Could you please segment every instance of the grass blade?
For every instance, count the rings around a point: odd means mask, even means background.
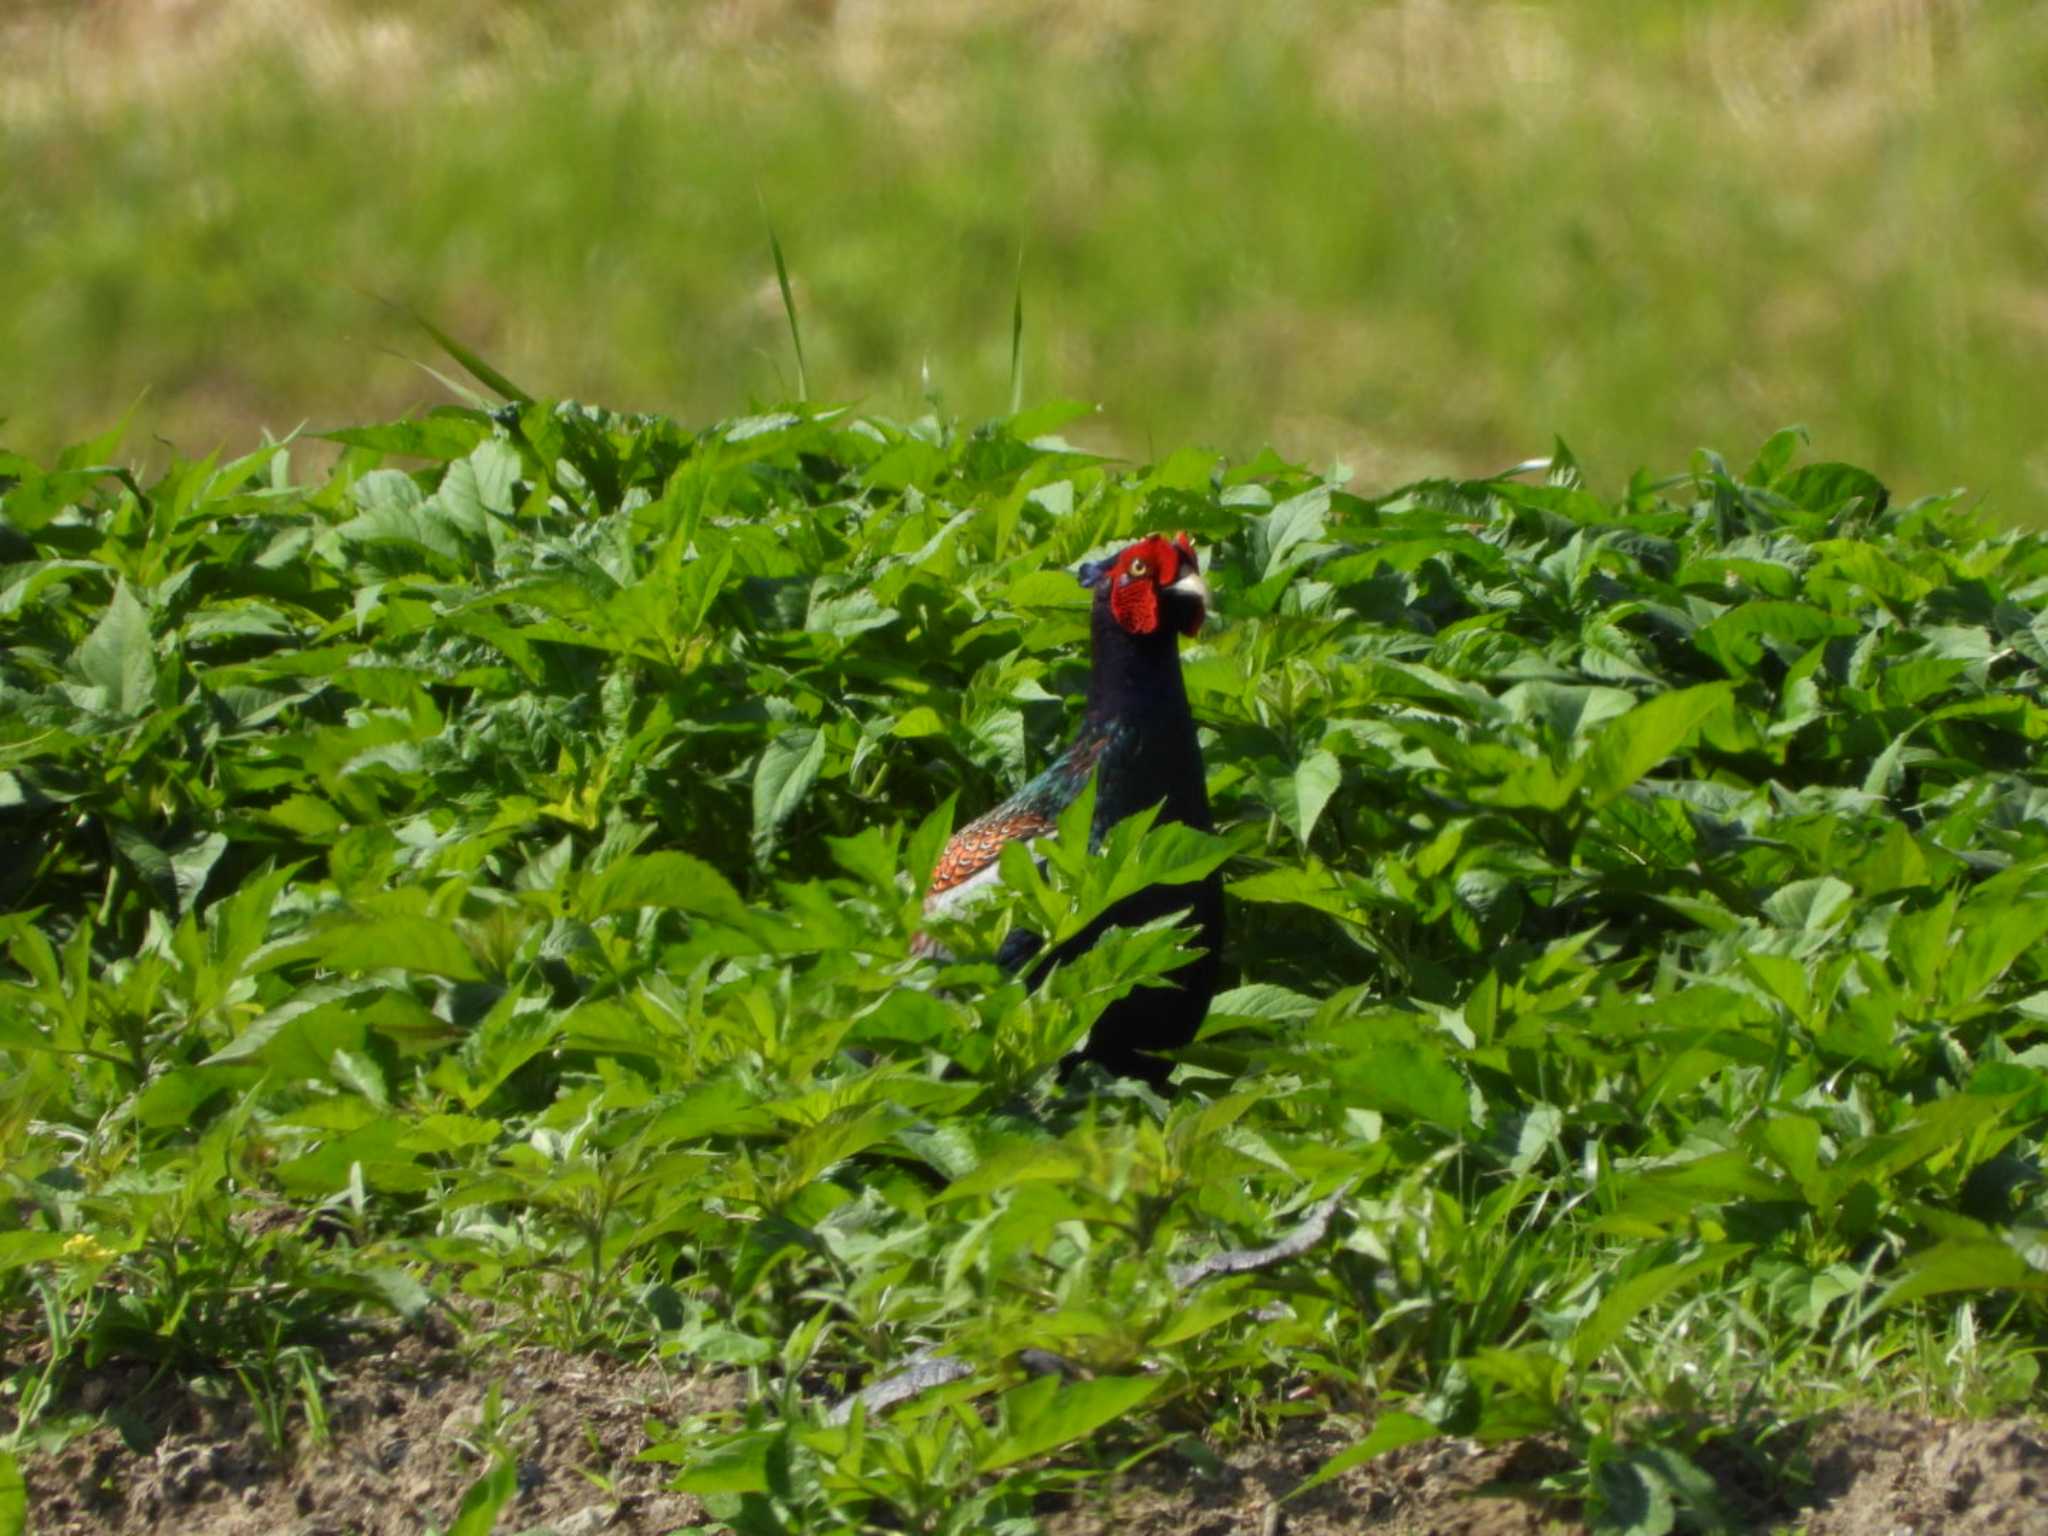
[[[1023,252],[1020,246],[1017,263],[1013,297],[1012,333],[1011,337],[1009,414],[1014,417],[1022,411],[1024,381],[1022,347],[1023,326],[1022,289]]]
[[[795,356],[797,376],[797,393],[799,401],[808,402],[807,373],[799,326],[798,317],[783,251],[774,227],[770,222],[768,232],[781,300],[791,335]]]
[[[532,396],[476,353],[449,335],[423,316],[414,313],[413,318],[437,343],[446,352],[474,377],[509,400],[523,405],[532,403]]]

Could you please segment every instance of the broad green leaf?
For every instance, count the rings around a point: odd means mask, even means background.
[[[1929,908],[1900,915],[1892,924],[1889,937],[1890,952],[1915,995],[1924,1000],[1933,997],[1938,975],[1953,952],[1951,937],[1959,899],[1958,893],[1951,891]]]
[[[1583,782],[1585,762],[1575,763],[1561,769],[1540,753],[1516,754],[1496,781],[1475,786],[1472,798],[1481,803],[1506,809],[1529,809],[1549,812],[1559,810],[1570,801]]]
[[[753,835],[758,848],[772,847],[779,829],[806,796],[817,779],[825,759],[826,743],[824,732],[808,727],[792,727],[777,735],[764,750],[753,779]]]
[[[115,821],[107,826],[109,840],[135,872],[160,898],[166,907],[176,906],[176,877],[170,855],[138,827],[125,821]]]
[[[1150,1348],[1161,1349],[1201,1335],[1252,1310],[1259,1302],[1246,1286],[1217,1286],[1203,1288],[1176,1307],[1164,1326],[1153,1333],[1147,1341]]]
[[[1398,1039],[1376,1043],[1363,1039],[1356,1055],[1333,1065],[1345,1102],[1386,1112],[1412,1116],[1455,1132],[1469,1124],[1469,1092],[1464,1078],[1448,1060],[1444,1052],[1433,1045]]]
[[[370,1192],[419,1196],[435,1186],[439,1180],[405,1149],[403,1127],[395,1118],[383,1118],[323,1139],[306,1154],[278,1163],[271,1172],[279,1188],[289,1197],[301,1201],[322,1199],[359,1181]]]
[[[1111,870],[1106,899],[1113,900],[1139,889],[1157,884],[1178,885],[1204,879],[1222,866],[1235,850],[1230,840],[1181,823],[1137,826],[1135,817],[1114,827],[1099,849],[1099,858]]]
[[[990,711],[971,724],[970,734],[976,760],[995,767],[1013,783],[1025,776],[1027,746],[1023,715],[1020,710],[1004,708]]]
[[[1884,750],[1875,757],[1863,778],[1861,786],[1863,793],[1873,799],[1882,799],[1890,795],[1903,767],[1909,747],[1910,734],[1902,733],[1887,744]]]
[[[1501,1418],[1517,1418],[1530,1412],[1548,1418],[1565,1391],[1567,1364],[1550,1346],[1530,1345],[1517,1348],[1485,1347],[1460,1362],[1471,1378],[1506,1390],[1496,1395],[1488,1417],[1495,1423],[1481,1425],[1482,1433],[1495,1428]]]
[[[0,1273],[54,1258],[62,1254],[69,1239],[61,1232],[19,1230],[0,1233]]]
[[[191,911],[213,868],[229,847],[229,840],[222,832],[211,832],[171,854],[169,862],[177,897],[177,907],[181,913]]]
[[[197,1066],[175,1069],[158,1076],[135,1098],[133,1112],[140,1124],[158,1128],[195,1125],[203,1108],[218,1095],[237,1085],[237,1074],[216,1067]]]
[[[1661,1166],[1614,1178],[1608,1188],[1615,1215],[1595,1221],[1594,1229],[1621,1233],[1636,1230],[1631,1224],[1639,1220],[1657,1228],[1670,1224],[1697,1222],[1702,1209],[1741,1200],[1769,1201],[1789,1199],[1798,1191],[1757,1167],[1745,1150],[1727,1150],[1683,1158]]]
[[[988,1473],[1083,1440],[1104,1425],[1142,1405],[1166,1384],[1157,1376],[1106,1376],[1068,1384],[1049,1374],[1007,1391],[996,1401],[1000,1418],[995,1437],[976,1465],[979,1472]]]
[[[1010,607],[1021,610],[1047,608],[1071,611],[1084,617],[1090,600],[1089,591],[1082,587],[1070,571],[1062,570],[1044,570],[1026,573],[1007,585],[1003,596]]]
[[[481,421],[461,416],[435,415],[416,420],[341,429],[318,435],[329,441],[388,453],[444,461],[456,459],[471,451],[489,429]]]
[[[347,818],[327,800],[316,795],[295,793],[263,811],[265,818],[288,830],[310,839],[320,841],[329,840],[347,828]]]
[[[680,1442],[673,1446],[657,1445],[642,1453],[643,1460],[682,1460],[685,1468],[669,1485],[678,1491],[701,1495],[737,1494],[766,1491],[769,1486],[768,1467],[771,1450],[782,1436],[782,1431],[754,1431],[701,1452]]]
[[[388,1110],[391,1106],[389,1091],[382,1071],[373,1058],[361,1051],[341,1049],[334,1052],[330,1064],[333,1078],[361,1095],[380,1110]]]
[[[1888,489],[1870,472],[1845,464],[1824,462],[1803,466],[1777,479],[1774,489],[1796,504],[1816,512],[1839,512],[1848,508],[1873,513],[1882,510],[1889,499]]]
[[[1767,487],[1783,473],[1792,459],[1811,439],[1805,427],[1794,426],[1782,429],[1772,435],[1759,450],[1757,457],[1743,477],[1746,483]]]
[[[1713,1247],[1693,1259],[1656,1266],[1619,1284],[1604,1297],[1589,1319],[1576,1330],[1571,1341],[1573,1363],[1582,1369],[1595,1363],[1639,1315],[1697,1278],[1720,1270],[1747,1251],[1744,1245],[1726,1244]]]
[[[1545,725],[1562,741],[1576,741],[1606,722],[1628,712],[1637,703],[1634,695],[1622,688],[1566,686],[1543,680],[1515,684],[1500,700],[1512,719]]]
[[[920,822],[908,840],[905,849],[905,865],[920,892],[925,889],[941,853],[952,834],[957,806],[957,794],[950,794]]]
[[[1731,684],[1707,684],[1660,694],[1603,727],[1595,739],[1586,760],[1584,791],[1595,808],[1612,800],[1686,745],[1709,717],[1727,706],[1732,696]]]
[[[1085,1167],[1074,1153],[1056,1144],[1026,1144],[986,1158],[971,1172],[953,1181],[941,1194],[941,1200],[957,1200],[994,1193],[1035,1181],[1064,1181],[1079,1176]]]
[[[439,921],[420,915],[367,917],[336,922],[300,940],[300,947],[331,969],[349,973],[391,968],[419,972],[458,981],[480,981],[484,975],[471,950],[451,927]]]
[[[1768,647],[1804,654],[1820,641],[1857,634],[1859,625],[1850,617],[1832,614],[1804,602],[1764,600],[1742,604],[1701,627],[1693,637],[1698,647],[1737,677],[1744,677],[1757,665]]]
[[[155,652],[148,614],[123,578],[118,584],[99,622],[78,649],[78,667],[89,682],[103,691],[111,711],[128,716],[145,710],[153,700],[157,674]]]
[[[1718,1530],[1731,1528],[1712,1479],[1686,1457],[1668,1445],[1634,1445],[1600,1458],[1594,1465],[1592,1482],[1597,1499],[1596,1528],[1613,1536],[1668,1536],[1677,1529],[1681,1511],[1690,1514],[1693,1528]]]
[[[1012,436],[1028,441],[1056,431],[1074,421],[1099,414],[1101,409],[1099,405],[1068,399],[1054,399],[1019,411],[1014,408],[1006,425]]]
[[[888,626],[898,618],[896,610],[880,606],[872,592],[863,589],[825,597],[814,595],[806,625],[807,629],[847,639]]]
[[[935,709],[925,705],[918,705],[898,717],[891,725],[891,734],[900,737],[914,739],[943,734],[945,730],[945,722]]]
[[[774,1122],[745,1085],[726,1078],[689,1087],[671,1102],[661,1105],[641,1133],[650,1146],[690,1141],[713,1135],[764,1131]]]
[[[1934,1158],[1955,1153],[1988,1126],[2003,1117],[2014,1096],[1958,1093],[1921,1104],[1904,1124],[1890,1133],[1864,1137],[1846,1148],[1820,1176],[1820,1203],[1827,1206],[1844,1197],[1857,1183],[1882,1181]]]
[[[576,895],[575,909],[590,920],[645,908],[679,910],[728,921],[745,920],[747,909],[729,880],[706,862],[681,852],[666,851],[624,858],[584,881]]]
[[[1280,503],[1261,521],[1257,541],[1263,548],[1262,577],[1271,578],[1298,562],[1301,546],[1322,536],[1331,505],[1331,492],[1327,486],[1317,486]]]
[[[1821,559],[1808,576],[1809,585],[1830,577],[1854,583],[1874,598],[1908,606],[1926,596],[1935,585],[1866,542],[1844,539],[1823,541],[1810,546]]]
[[[12,578],[0,591],[0,618],[13,619],[42,592],[53,585],[87,575],[103,579],[118,579],[117,573],[99,561],[74,559],[52,559],[12,567],[10,574]]]
[[[1226,888],[1232,896],[1248,902],[1302,905],[1348,921],[1362,921],[1364,915],[1344,890],[1311,858],[1307,867],[1283,867],[1233,882]]]
[[[477,498],[485,510],[508,517],[515,511],[514,490],[524,471],[518,452],[508,443],[495,437],[480,441],[468,456],[465,467],[470,473]]]
[[[500,1512],[511,1500],[517,1489],[516,1468],[511,1458],[502,1454],[494,1457],[491,1466],[467,1488],[458,1507],[456,1518],[448,1529],[447,1536],[489,1536],[496,1524]]]
[[[1961,1292],[2048,1291],[2048,1269],[2030,1263],[2012,1244],[1994,1239],[1944,1241],[1907,1259],[1883,1294],[1883,1304],[1894,1308],[1931,1296]]]
[[[1254,983],[1217,993],[1211,1003],[1211,1014],[1267,1019],[1303,1017],[1313,1014],[1319,1006],[1316,999],[1270,983]]]
[[[853,837],[825,837],[824,843],[837,867],[877,888],[894,891],[898,867],[898,852],[895,839],[876,827],[869,827]]]
[[[1290,826],[1299,841],[1306,843],[1328,802],[1341,783],[1342,771],[1338,758],[1327,752],[1318,750],[1303,758],[1294,771],[1292,786]]]
[[[1763,903],[1765,914],[1780,927],[1797,931],[1814,932],[1830,928],[1842,918],[1855,893],[1849,884],[1832,876],[1821,876],[1812,879],[1793,882],[1772,893]]]
[[[1824,1131],[1818,1121],[1806,1115],[1782,1114],[1774,1116],[1762,1125],[1757,1137],[1763,1151],[1805,1190],[1814,1190],[1821,1175],[1820,1153]]]
[[[1978,999],[2020,959],[2048,936],[2048,898],[2034,896],[2018,902],[1983,898],[1967,903],[1957,914],[1955,936],[1940,980],[1943,999],[1958,1005]]]

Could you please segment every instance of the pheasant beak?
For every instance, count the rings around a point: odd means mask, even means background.
[[[1181,632],[1188,637],[1194,637],[1199,633],[1206,618],[1209,601],[1209,589],[1191,558],[1176,580],[1161,589],[1165,592],[1193,599],[1191,614],[1181,625]]]

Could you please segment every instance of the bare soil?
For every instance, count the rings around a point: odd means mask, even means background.
[[[329,1362],[326,1444],[314,1446],[295,1410],[293,1450],[277,1454],[241,1392],[174,1380],[152,1383],[141,1367],[113,1366],[88,1381],[69,1406],[110,1419],[54,1453],[26,1458],[32,1528],[40,1536],[273,1536],[406,1536],[451,1523],[462,1495],[500,1449],[514,1456],[520,1490],[496,1528],[539,1536],[656,1536],[713,1521],[695,1499],[664,1489],[672,1468],[634,1459],[647,1444],[646,1423],[737,1405],[738,1380],[532,1349],[480,1362],[429,1337],[406,1333]],[[1453,1439],[1406,1446],[1284,1504],[1282,1497],[1355,1438],[1334,1422],[1302,1423],[1267,1442],[1240,1447],[1205,1472],[1163,1453],[1116,1485],[1043,1510],[1045,1536],[1349,1536],[1585,1536],[1581,1507],[1539,1486],[1572,1466],[1563,1446],[1538,1438],[1491,1446]],[[1726,1510],[1755,1536],[2048,1536],[2048,1427],[2021,1420],[1966,1422],[1859,1411],[1780,1429],[1761,1450],[1725,1441],[1725,1453],[1704,1458]]]
[[[142,1536],[409,1536],[451,1524],[464,1493],[501,1450],[514,1458],[518,1490],[496,1529],[559,1536],[655,1536],[705,1519],[696,1499],[664,1490],[674,1468],[634,1460],[647,1445],[646,1423],[731,1406],[739,1397],[736,1381],[539,1350],[519,1351],[480,1364],[419,1334],[404,1334],[337,1362],[324,1392],[328,1444],[314,1447],[295,1408],[292,1452],[278,1455],[239,1388],[223,1392],[173,1380],[154,1384],[141,1366],[112,1367],[87,1383],[75,1406],[123,1421],[91,1431],[52,1456],[29,1456],[25,1464],[34,1536]]]
[[[1562,1445],[1536,1438],[1489,1446],[1463,1440],[1425,1442],[1396,1450],[1292,1500],[1284,1496],[1356,1438],[1319,1425],[1230,1456],[1222,1473],[1203,1477],[1163,1456],[1143,1465],[1123,1486],[1046,1520],[1046,1536],[1354,1536],[1588,1536],[1579,1505],[1539,1488],[1572,1464]],[[1960,1422],[1860,1411],[1779,1430],[1766,1450],[1726,1443],[1720,1455],[1700,1457],[1737,1529],[1764,1536],[2048,1536],[2048,1426],[2018,1421]]]

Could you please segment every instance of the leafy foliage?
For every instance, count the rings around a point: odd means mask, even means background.
[[[1297,1413],[1359,1415],[1362,1458],[1429,1433],[1562,1432],[1585,1453],[1579,1495],[1612,1530],[1715,1523],[1681,1427],[1885,1389],[1977,1407],[2038,1400],[2048,1228],[2040,1155],[2048,1114],[2048,775],[2048,541],[1985,529],[1945,497],[1898,508],[1866,473],[1796,458],[1783,433],[1740,475],[1716,457],[1601,500],[1560,445],[1545,481],[1428,482],[1366,500],[1270,457],[1230,470],[1190,451],[1129,471],[1065,446],[1055,405],[971,431],[802,407],[688,432],[669,421],[528,400],[333,434],[342,456],[320,484],[295,481],[288,448],[173,467],[145,488],[90,444],[46,469],[0,454],[0,782],[5,1179],[0,1298],[50,1337],[49,1368],[14,1382],[19,1436],[37,1428],[55,1373],[124,1353],[276,1384],[351,1311],[500,1303],[519,1330],[751,1373],[752,1406],[735,1420],[676,1425],[655,1448],[740,1531],[831,1529],[876,1517],[935,1532],[1028,1520],[1031,1499],[1189,1431],[1253,1435]],[[1234,971],[1167,1105],[1133,1084],[1050,1076],[1105,1003],[1184,957],[1171,930],[1117,936],[1031,994],[987,963],[913,959],[921,881],[961,805],[992,804],[1072,725],[1085,668],[1085,595],[1061,568],[1155,527],[1190,529],[1206,553],[1219,619],[1185,657],[1221,833],[1128,822],[1091,858],[1085,812],[1005,874],[1007,897],[946,935],[955,954],[985,957],[1008,922],[1069,932],[1137,882],[1227,869]],[[1334,1241],[1270,1267],[1177,1284],[1191,1259],[1263,1241],[1330,1195],[1343,1197]],[[833,1400],[933,1350],[966,1368],[889,1410],[827,1418]]]

